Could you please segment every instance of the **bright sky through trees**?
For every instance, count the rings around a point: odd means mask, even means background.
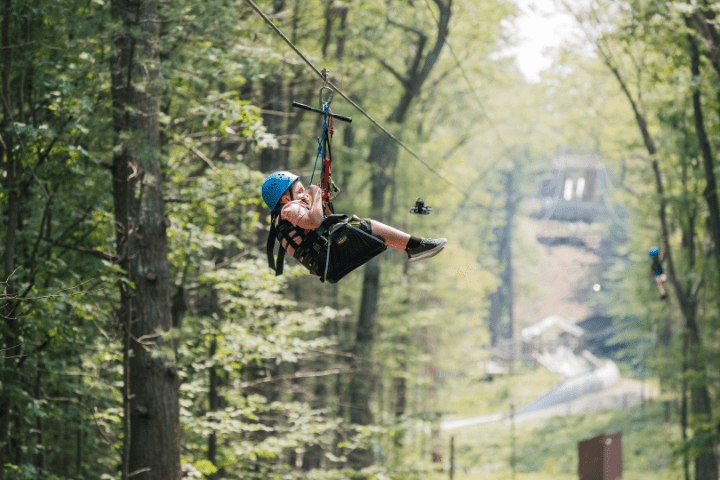
[[[506,50],[508,54],[515,57],[517,66],[527,81],[535,83],[540,81],[540,72],[552,65],[553,51],[580,33],[578,26],[570,15],[562,11],[562,7],[558,6],[554,0],[515,0],[520,13],[517,19],[505,27],[510,29],[512,38],[516,39],[516,46]]]

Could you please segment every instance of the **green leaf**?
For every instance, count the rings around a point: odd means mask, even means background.
[[[193,463],[193,466],[198,470],[204,475],[211,475],[217,472],[218,469],[213,463],[206,459],[202,459]]]

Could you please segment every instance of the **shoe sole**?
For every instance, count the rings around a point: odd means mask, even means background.
[[[410,263],[414,262],[435,256],[443,250],[447,240],[444,240],[441,244],[431,250],[425,252],[415,257],[411,257],[408,261]]]

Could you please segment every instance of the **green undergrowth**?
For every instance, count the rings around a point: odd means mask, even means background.
[[[444,419],[448,420],[499,413],[508,411],[511,401],[515,404],[516,408],[520,408],[551,389],[565,378],[561,375],[553,373],[544,368],[538,368],[531,371],[516,375],[504,376],[497,376],[489,382],[480,377],[456,378],[448,379],[441,385],[439,399],[442,410],[449,413]]]
[[[622,432],[623,479],[659,480],[679,478],[681,474],[681,462],[672,452],[673,446],[680,441],[679,417],[675,411],[669,422],[665,422],[662,402],[650,402],[643,406],[638,405],[620,410],[606,410],[525,422],[512,426],[509,421],[492,422],[440,433],[445,471],[432,474],[429,479],[447,478],[450,439],[454,436],[455,452],[455,480],[497,480],[514,478],[518,480],[577,480],[578,453],[577,442],[603,434]],[[447,419],[468,417],[509,410],[510,397],[519,407],[545,392],[557,383],[558,378],[547,372],[538,370],[505,380],[488,383],[455,381],[455,391],[446,391],[443,396],[452,415],[447,415]],[[505,396],[505,403],[494,405],[494,400]],[[511,466],[512,457],[515,465],[514,476]],[[508,394],[503,393],[502,388],[509,388]]]

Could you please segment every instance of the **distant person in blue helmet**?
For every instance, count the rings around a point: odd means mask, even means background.
[[[312,273],[333,284],[347,273],[365,263],[388,247],[405,251],[411,263],[439,254],[446,244],[446,238],[432,239],[415,237],[375,220],[333,214],[323,202],[321,189],[313,184],[306,190],[298,176],[285,170],[269,175],[262,185],[262,198],[271,210],[271,229],[268,241],[268,259],[270,268],[278,275],[282,273],[282,258],[286,252],[298,260]],[[274,239],[281,240],[276,267],[273,255]]]
[[[666,281],[666,276],[665,276],[659,255],[659,249],[656,247],[652,247],[649,252],[649,256],[652,262],[650,268],[650,275],[653,276],[659,290],[661,297],[663,300],[667,298]]]

